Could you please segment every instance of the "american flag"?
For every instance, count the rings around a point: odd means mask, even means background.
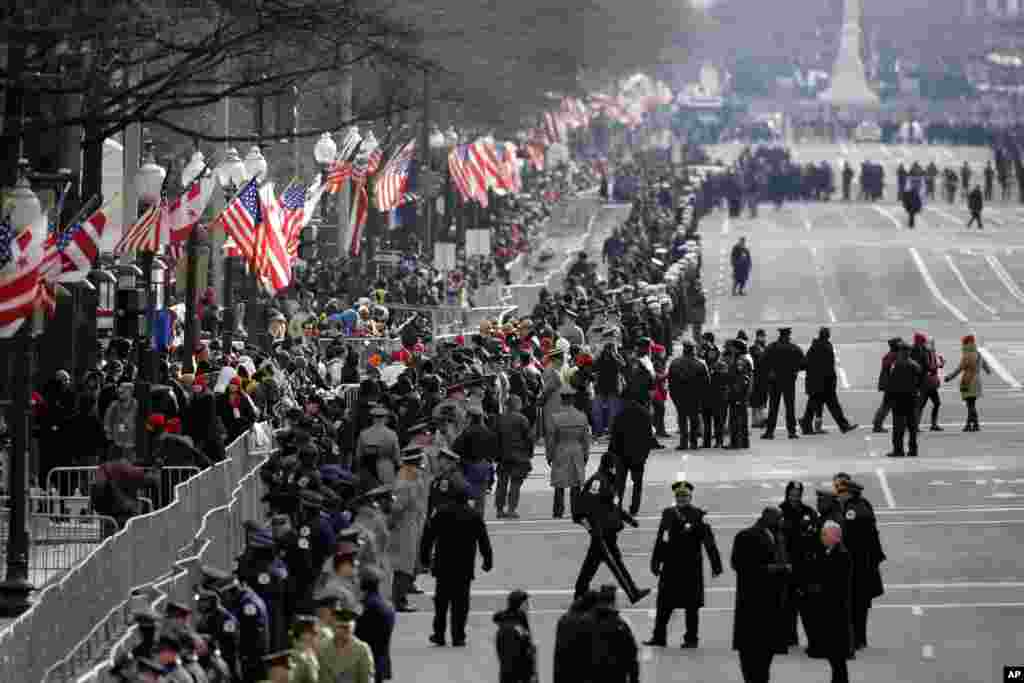
[[[345,183],[353,174],[353,164],[351,157],[362,142],[362,138],[356,127],[350,127],[338,150],[336,157],[328,172],[326,183],[326,191],[330,194],[334,194],[341,190]]]
[[[545,159],[544,149],[543,145],[538,142],[531,141],[526,144],[526,151],[531,163],[537,171],[543,171]]]
[[[449,168],[451,176],[464,199],[468,201],[472,199],[477,201],[484,207],[488,207],[488,201],[486,185],[486,179],[474,163],[469,153],[469,145],[458,145],[449,155]]]
[[[146,251],[155,253],[159,251],[160,245],[167,242],[161,236],[164,202],[157,205],[151,206],[121,237],[114,248],[114,254],[132,253]]]
[[[7,216],[0,225],[0,338],[10,338],[20,329],[26,319],[30,318],[40,301],[40,267],[43,256],[43,244],[46,239],[47,226],[45,215],[18,234]]]
[[[44,248],[44,259],[40,269],[45,281],[66,283],[81,282],[86,278],[98,254],[104,231],[110,220],[102,207],[86,219],[69,227],[65,230],[49,234]]]
[[[279,199],[279,203],[283,213],[283,220],[282,231],[287,240],[288,253],[293,257],[297,256],[300,234],[304,224],[304,220],[307,192],[307,188],[298,184],[293,184],[288,187]]]
[[[412,167],[416,144],[415,138],[404,145],[386,165],[379,174],[375,182],[375,196],[378,209],[382,211],[390,211],[401,205],[404,201]]]
[[[481,138],[470,145],[470,154],[476,167],[480,170],[484,177],[487,189],[503,189],[503,178],[499,161],[492,141]]]
[[[380,166],[383,157],[383,153],[380,147],[375,140],[369,138],[364,141],[353,167],[353,182],[365,182],[367,177],[376,173]]]
[[[365,184],[357,184],[349,223],[350,227],[346,234],[349,241],[347,245],[348,253],[354,256],[359,256],[361,250],[362,236],[369,209],[369,199]]]
[[[497,172],[496,181],[497,189],[506,192],[514,191],[515,187],[515,180],[513,176],[515,169],[514,164],[515,162],[514,153],[510,155],[508,150],[503,143],[494,143],[488,142],[488,149],[493,152],[493,158],[496,163]]]
[[[283,204],[275,195],[272,182],[259,189],[258,197],[264,218],[257,228],[259,249],[255,266],[255,271],[260,277],[264,285],[272,295],[289,286],[291,279],[291,261],[287,249],[287,236],[284,232],[284,223],[285,219]]]
[[[228,236],[232,238],[241,255],[249,261],[254,261],[259,227],[263,220],[263,211],[260,203],[258,182],[256,178],[252,178],[242,189],[222,213],[218,220],[223,226]]]

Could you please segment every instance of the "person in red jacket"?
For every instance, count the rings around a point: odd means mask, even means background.
[[[888,379],[891,368],[896,359],[897,351],[903,342],[901,338],[896,337],[888,340],[889,350],[883,357],[878,382],[878,390],[883,392],[883,399],[874,416],[873,423],[873,433],[885,433],[888,431],[882,426],[891,409],[888,391]]]
[[[670,437],[665,428],[665,406],[668,399],[668,369],[666,359],[666,347],[655,343],[652,347],[652,359],[655,370],[655,380],[652,394],[653,420],[656,436],[666,438]]]

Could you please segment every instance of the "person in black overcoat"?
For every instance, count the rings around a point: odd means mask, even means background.
[[[854,481],[840,482],[837,501],[843,519],[837,521],[841,524],[845,546],[850,554],[852,570],[851,585],[851,610],[855,649],[867,648],[866,634],[868,614],[873,600],[885,593],[880,571],[880,564],[885,561],[886,556],[882,548],[875,514],[869,501],[862,497],[863,486]]]
[[[787,636],[786,646],[794,647],[799,645],[797,622],[798,616],[803,623],[810,651],[814,649],[816,632],[813,627],[811,611],[813,599],[808,595],[807,588],[814,570],[813,563],[821,547],[819,536],[820,525],[818,512],[802,502],[804,487],[800,482],[790,481],[785,488],[785,499],[780,506],[782,517],[780,524],[788,559],[794,567],[787,584],[785,629]]]
[[[854,641],[851,623],[850,594],[852,564],[850,554],[842,543],[842,527],[832,520],[827,520],[821,530],[819,543],[812,561],[813,567],[810,580],[807,585],[808,597],[812,605],[812,627],[815,631],[814,648],[808,650],[809,657],[828,659],[832,672],[831,683],[849,683],[847,660],[853,658]]]
[[[598,599],[597,591],[587,590],[584,594],[575,600],[568,611],[558,619],[556,629],[553,660],[553,683],[574,683],[591,680],[590,662],[591,632],[593,628],[593,616],[591,612]]]
[[[432,568],[432,574],[436,579],[433,633],[429,638],[434,645],[444,646],[448,608],[452,607],[452,644],[458,647],[466,644],[465,628],[470,606],[470,587],[474,578],[476,555],[478,548],[482,557],[482,568],[485,573],[491,571],[493,564],[493,551],[482,515],[468,505],[469,497],[465,487],[454,493],[454,502],[438,509],[427,522],[421,542],[420,554],[423,566]]]
[[[778,531],[781,514],[778,508],[765,508],[757,522],[751,527],[740,531],[735,537],[730,563],[737,576],[736,596],[733,631],[733,649],[739,652],[740,666],[745,683],[769,683],[772,657],[785,648],[786,632],[776,626],[784,620],[784,590],[786,579],[792,568],[785,560],[785,553]]]
[[[705,511],[692,505],[693,484],[680,480],[672,485],[677,505],[663,509],[651,561],[651,572],[660,577],[657,598],[657,609],[653,635],[646,645],[664,647],[667,643],[667,627],[674,609],[684,609],[686,614],[686,629],[682,648],[696,648],[699,641],[699,608],[704,606],[703,549],[707,551],[714,578],[723,574],[723,567],[712,529],[705,516]]]
[[[636,516],[639,512],[642,497],[644,470],[650,453],[652,428],[651,413],[634,392],[629,392],[626,397],[622,411],[615,419],[612,426],[609,450],[618,457],[615,486],[620,502],[624,502],[627,474],[632,480],[632,492],[629,510],[631,515]]]
[[[857,424],[851,424],[846,417],[838,400],[837,391],[838,381],[834,348],[830,340],[830,329],[822,326],[816,339],[812,341],[805,358],[806,364],[805,387],[808,397],[804,414],[800,422],[801,429],[806,436],[817,432],[814,421],[820,422],[823,407],[827,408],[837,425],[844,434],[856,428]]]

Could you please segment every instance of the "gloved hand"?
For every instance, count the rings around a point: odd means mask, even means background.
[[[482,566],[482,570],[486,573],[490,572],[491,571],[493,567],[491,562],[489,562],[485,561]]]

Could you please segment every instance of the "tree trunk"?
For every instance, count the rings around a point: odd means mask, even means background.
[[[101,128],[95,118],[90,118],[84,128],[84,138],[82,144],[82,191],[81,196],[86,200],[91,197],[102,192],[104,140],[100,138]]]
[[[25,94],[18,79],[23,75],[25,56],[25,47],[16,43],[8,47],[8,70],[14,79],[5,91],[4,124],[2,142],[0,146],[0,186],[13,187],[17,179],[20,142],[23,126],[22,118]]]

